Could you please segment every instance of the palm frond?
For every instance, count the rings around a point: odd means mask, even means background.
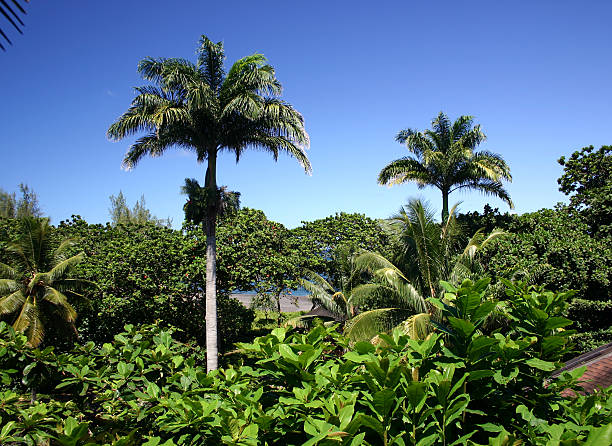
[[[79,241],[77,238],[71,237],[72,238],[67,238],[61,241],[58,247],[54,251],[53,255],[56,260],[64,260],[66,252],[71,248],[77,245]]]
[[[25,25],[18,13],[25,15],[27,14],[24,8],[20,4],[17,0],[12,0],[12,3],[15,9],[4,0],[0,0],[0,12],[13,27],[15,29],[21,34],[23,34],[23,28]],[[5,39],[8,44],[12,45],[12,42],[2,28],[0,28],[0,35]],[[6,51],[5,46],[0,42],[0,49]],[[25,2],[29,2],[29,0],[24,0]]]
[[[17,274],[14,268],[4,263],[0,263],[0,277],[7,279],[15,279],[17,275]]]
[[[355,266],[358,271],[374,274],[377,270],[384,269],[392,270],[397,274],[403,277],[402,273],[395,265],[382,255],[378,253],[370,251],[362,251],[355,259]]]
[[[40,317],[40,314],[38,306],[33,304],[26,307],[27,318],[27,325],[25,328],[21,328],[17,320],[13,326],[15,330],[25,332],[28,339],[28,343],[33,349],[39,346],[44,338],[45,331],[44,326]]]
[[[21,289],[19,289],[1,298],[0,299],[0,315],[9,315],[15,313],[21,309],[26,299]]]
[[[15,280],[11,279],[0,279],[0,296],[4,296],[6,295],[14,292],[21,288],[21,287],[20,283]]]
[[[391,288],[384,284],[380,283],[366,283],[355,286],[352,290],[350,298],[350,303],[356,307],[363,306],[370,304],[373,300],[377,300],[381,298],[388,297],[388,300],[392,300],[392,296],[394,292]]]
[[[507,203],[511,209],[514,209],[514,204],[511,199],[509,194],[503,186],[501,182],[484,179],[480,179],[476,181],[468,180],[458,186],[453,190],[463,189],[461,188],[473,189],[478,191],[485,195],[489,195],[497,197]]]
[[[424,340],[433,330],[433,326],[431,323],[431,317],[429,313],[420,313],[412,316],[400,323],[397,328],[398,328],[412,339],[417,340]]]
[[[390,186],[404,183],[410,181],[414,181],[421,187],[436,182],[436,180],[431,176],[431,172],[420,162],[412,158],[406,157],[391,162],[381,170],[378,176],[378,183],[382,185],[386,185]]]
[[[202,72],[205,80],[213,91],[218,92],[222,85],[225,74],[223,66],[225,59],[223,44],[222,42],[213,43],[207,36],[202,35],[200,39],[198,53],[198,67]]]
[[[85,257],[84,251],[62,261],[56,265],[48,272],[49,280],[51,284],[56,281],[60,280],[66,277],[76,265],[83,261]]]
[[[261,54],[254,54],[238,60],[232,66],[221,88],[220,95],[223,102],[226,103],[234,97],[250,92],[265,96],[269,95],[274,96],[279,96],[282,92],[282,86],[275,76],[275,71],[273,67],[267,64],[266,58]]]
[[[406,310],[398,308],[383,308],[363,312],[354,317],[345,324],[344,331],[345,336],[354,342],[365,341],[369,341],[379,333],[383,332],[387,332],[393,329],[401,319],[406,317]]]
[[[67,297],[62,293],[53,287],[47,286],[45,289],[45,293],[43,299],[55,305],[62,315],[66,322],[73,323],[76,319],[77,314],[73,307],[69,304]]]
[[[300,279],[300,284],[306,291],[310,293],[310,298],[314,305],[319,305],[341,318],[345,318],[349,316],[349,313],[347,305],[347,299],[338,300],[336,291],[322,284],[321,281],[314,282],[308,280]]]
[[[472,129],[474,116],[463,115],[458,118],[453,122],[451,131],[452,135],[453,142],[459,141]]]

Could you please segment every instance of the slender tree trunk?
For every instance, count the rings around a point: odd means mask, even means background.
[[[442,208],[442,222],[441,222],[444,226],[449,215],[449,204],[448,200],[449,196],[449,192],[448,189],[442,189],[442,197],[443,201]]]
[[[207,186],[209,195],[209,203],[206,216],[206,291],[205,300],[206,320],[205,324],[206,336],[206,347],[207,371],[216,370],[218,367],[218,345],[217,322],[216,277],[216,223],[217,209],[216,160],[216,150],[208,152]]]

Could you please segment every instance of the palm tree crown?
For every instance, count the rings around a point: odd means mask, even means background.
[[[221,151],[232,151],[238,161],[243,151],[249,146],[271,152],[276,160],[280,151],[291,153],[309,173],[311,167],[305,152],[309,142],[302,116],[290,105],[277,98],[283,91],[273,69],[262,54],[254,54],[236,61],[227,74],[224,70],[224,52],[222,42],[214,43],[202,35],[197,63],[181,59],[144,59],[139,63],[138,70],[142,77],[153,84],[135,88],[137,94],[130,108],[108,129],[108,135],[111,139],[118,140],[130,135],[142,132],[147,133],[131,146],[124,159],[125,168],[133,168],[145,155],[160,156],[169,147],[178,147],[195,152],[198,162],[210,161]]]
[[[443,199],[442,212],[442,221],[446,220],[449,214],[448,201],[449,194],[460,189],[474,189],[490,195],[496,196],[504,201],[513,209],[513,204],[508,193],[502,185],[502,180],[512,181],[510,168],[500,155],[486,151],[476,151],[477,146],[487,138],[478,125],[473,126],[473,116],[462,116],[452,123],[442,111],[432,122],[432,129],[421,132],[411,129],[401,130],[396,137],[397,141],[406,145],[411,155],[391,162],[380,171],[378,178],[379,184],[388,185],[399,184],[411,181],[417,183],[418,187],[433,186],[441,190]]]
[[[238,162],[245,149],[251,148],[270,152],[276,161],[280,152],[291,154],[310,174],[311,166],[306,154],[309,143],[302,116],[289,104],[279,99],[282,89],[273,69],[262,54],[255,54],[239,59],[225,72],[223,44],[210,41],[206,36],[201,36],[196,64],[183,59],[158,59],[148,58],[141,61],[138,67],[140,75],[152,84],[136,88],[137,94],[128,110],[108,129],[108,136],[116,141],[133,134],[144,133],[128,150],[123,163],[126,168],[132,168],[145,156],[161,156],[168,148],[175,147],[194,152],[198,162],[207,162],[205,188],[209,197],[218,194],[216,173],[217,157],[221,151],[232,152]],[[204,213],[207,239],[206,269],[206,341],[208,370],[217,369],[216,272],[216,247],[215,238],[219,199],[207,200],[207,208]]]
[[[9,243],[6,249],[10,264],[0,263],[0,314],[0,318],[11,320],[15,329],[26,334],[31,346],[36,347],[43,341],[45,330],[43,326],[60,322],[66,323],[75,330],[74,325],[77,314],[69,302],[67,297],[83,297],[80,293],[90,282],[72,277],[73,268],[85,258],[82,252],[73,256],[67,255],[67,250],[75,244],[75,239],[65,239],[54,250],[50,240],[50,227],[47,219],[38,219],[27,217],[22,219],[19,238],[15,242]]]

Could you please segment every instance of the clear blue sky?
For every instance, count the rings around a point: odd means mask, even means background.
[[[387,163],[408,153],[393,137],[402,127],[425,129],[440,110],[453,119],[463,114],[473,114],[489,138],[481,147],[501,154],[511,166],[514,182],[508,186],[519,213],[550,207],[563,199],[555,183],[562,170],[555,160],[586,145],[612,144],[612,26],[612,1],[425,2],[287,1],[206,2],[202,1],[32,1],[27,5],[26,28],[22,37],[2,23],[15,44],[0,56],[1,188],[12,191],[23,181],[38,193],[43,210],[56,223],[76,213],[93,223],[108,221],[109,196],[122,190],[131,205],[144,193],[150,210],[159,217],[170,217],[180,227],[184,198],[178,191],[185,177],[203,178],[204,169],[192,156],[176,150],[160,158],[145,160],[129,173],[119,168],[130,141],[109,142],[105,130],[130,105],[134,86],[143,85],[135,69],[139,60],[147,56],[194,58],[197,40],[202,33],[224,42],[228,63],[256,51],[266,55],[284,86],[284,98],[303,113],[311,140],[312,177],[306,176],[295,161],[285,156],[276,163],[265,153],[246,154],[238,165],[228,156],[220,159],[218,182],[242,193],[242,205],[263,210],[269,217],[290,227],[340,211],[364,213],[372,217],[389,217],[408,197],[424,196],[439,210],[442,201],[436,189],[418,190],[413,183],[389,188],[376,185],[377,172]],[[487,201],[505,211],[503,202],[473,193],[451,196],[451,202],[463,201],[462,210],[480,210]]]

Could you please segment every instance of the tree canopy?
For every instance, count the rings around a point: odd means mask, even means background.
[[[561,157],[558,161],[564,169],[564,173],[558,180],[559,190],[570,197],[570,206],[584,216],[592,231],[597,237],[612,237],[612,146],[603,146],[596,150],[593,146],[589,146],[573,153],[569,158]]]

